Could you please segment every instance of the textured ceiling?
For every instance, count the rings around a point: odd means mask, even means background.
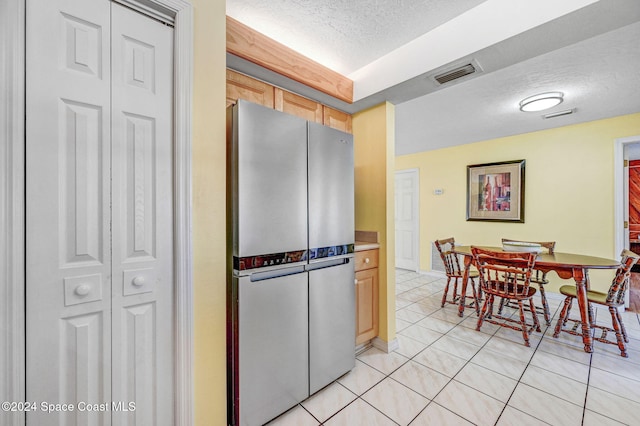
[[[471,80],[396,105],[396,154],[401,155],[490,139],[627,114],[640,112],[640,23],[636,23],[590,39],[523,61]],[[564,92],[564,102],[554,108],[540,112],[522,113],[518,106],[519,101],[531,95],[556,90]],[[574,114],[544,120],[541,115],[575,108]],[[429,117],[440,117],[436,121]]]
[[[296,0],[227,0],[227,15],[297,51],[303,52],[312,59],[344,75],[348,75],[353,72],[485,1],[480,0]]]
[[[535,0],[475,0],[351,0],[227,0],[227,13],[234,18],[325,65],[353,78],[356,88],[363,83],[357,76],[377,73],[383,79],[393,73],[397,83],[387,84],[349,105],[233,56],[227,55],[228,66],[350,113],[387,101],[396,105],[396,154],[402,155],[633,113],[640,112],[640,0]],[[519,112],[518,103],[522,98],[544,91],[563,91],[566,101],[546,113],[575,108],[574,114],[545,120],[540,114]],[[433,75],[469,61],[479,64],[482,71],[444,85],[433,82]],[[389,62],[389,58],[433,34],[448,35],[423,50],[425,54],[405,57],[405,62]],[[479,39],[493,32],[505,34],[513,34],[473,50]],[[405,65],[423,66],[409,78],[404,77]],[[539,8],[541,17],[532,16],[533,24],[521,25],[525,15],[536,15]],[[423,67],[425,57],[434,58],[444,53],[440,60]],[[468,52],[451,58],[450,53],[456,48],[463,53],[466,45]],[[529,7],[527,14],[520,12]]]

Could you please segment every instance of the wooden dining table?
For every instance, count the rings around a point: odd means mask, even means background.
[[[554,252],[553,254],[541,253],[537,255],[534,268],[543,272],[555,271],[561,279],[574,279],[576,287],[577,297],[582,325],[582,336],[585,352],[593,352],[587,293],[589,286],[588,270],[593,269],[617,269],[621,263],[617,260],[578,254]],[[453,251],[464,257],[464,271],[461,294],[465,295],[469,276],[469,269],[473,262],[473,257],[471,251],[471,246],[456,246]],[[461,297],[459,305],[459,316],[463,316],[465,307],[464,302],[465,298]],[[481,248],[494,251],[505,251],[500,247],[493,247],[477,246]]]

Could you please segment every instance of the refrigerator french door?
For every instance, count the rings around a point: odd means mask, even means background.
[[[355,366],[354,348],[355,344],[355,278],[353,253],[354,231],[354,187],[353,140],[351,135],[316,123],[308,122],[308,137],[309,271],[309,358],[310,394],[315,393]]]
[[[355,362],[355,307],[353,253],[353,149],[350,135],[313,125],[302,119],[241,100],[230,111],[230,210],[229,214],[232,244],[229,298],[228,344],[230,375],[228,379],[231,423],[243,425],[263,424],[295,405],[351,369]]]
[[[229,360],[232,374],[229,383],[231,424],[246,425],[260,425],[283,412],[308,396],[308,274],[305,270],[307,243],[307,121],[240,100],[231,110],[232,139],[230,149],[232,239],[233,278],[231,282]]]
[[[308,397],[308,277],[302,266],[277,270],[277,277],[271,277],[273,272],[259,273],[235,278],[237,283],[239,305],[238,318],[238,344],[241,349],[238,353],[240,402],[239,417],[242,425],[260,425],[271,419]]]

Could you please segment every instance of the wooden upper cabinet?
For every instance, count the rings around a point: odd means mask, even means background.
[[[226,73],[227,81],[226,90],[227,102],[227,106],[234,104],[238,99],[242,99],[265,106],[270,108],[274,108],[274,87],[268,84],[231,70],[227,69]]]
[[[287,113],[303,118],[307,120],[319,123],[323,123],[323,106],[319,103],[279,88],[275,88],[275,109]]]
[[[352,116],[346,113],[323,105],[317,102],[288,91],[279,88],[227,68],[226,74],[227,78],[226,90],[227,94],[227,106],[235,104],[238,99],[242,99],[284,112],[352,134]]]
[[[336,129],[343,131],[347,133],[352,133],[352,119],[351,115],[335,109],[323,105],[323,124]]]

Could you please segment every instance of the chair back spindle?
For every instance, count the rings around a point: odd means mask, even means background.
[[[534,269],[531,278],[531,282],[537,285],[539,289],[542,306],[539,307],[540,313],[542,313],[548,326],[551,324],[551,315],[550,310],[546,296],[544,286],[549,283],[546,272]],[[548,254],[552,255],[554,254],[556,242],[554,241],[528,241],[502,238],[502,244],[511,242],[520,243],[535,243],[540,245]],[[499,312],[502,312],[503,305],[506,306],[515,307],[513,303],[504,305],[504,299],[501,299]]]
[[[493,251],[471,246],[471,249],[475,264],[479,272],[479,279],[481,287],[485,294],[485,300],[477,322],[476,330],[480,330],[484,321],[505,327],[521,331],[526,346],[530,346],[529,334],[532,330],[541,331],[532,297],[536,292],[535,288],[530,287],[532,273],[536,258],[536,253],[524,252],[513,252]],[[493,315],[493,306],[495,297],[516,302],[519,310],[519,319],[515,319],[498,314]],[[528,302],[533,322],[527,323],[524,313],[524,301]]]
[[[445,273],[450,276],[462,276],[462,269],[461,269],[458,255],[453,251],[455,248],[455,242],[454,238],[448,238],[444,239],[435,241],[435,245],[438,250],[444,265],[445,269]]]
[[[624,304],[625,294],[628,288],[631,269],[636,263],[640,257],[640,256],[635,253],[628,250],[622,250],[621,267],[619,267],[609,289],[606,300],[608,305],[620,305]]]
[[[498,295],[510,295],[514,298],[522,298],[528,296],[532,271],[536,257],[535,253],[528,253],[510,252],[500,253],[499,258],[497,253],[473,247],[472,250],[480,275],[480,283],[483,290]]]
[[[439,253],[445,268],[445,272],[447,277],[447,282],[444,289],[441,304],[443,308],[446,302],[456,304],[460,302],[466,305],[466,299],[470,296],[466,296],[467,287],[467,283],[462,283],[460,294],[458,294],[458,281],[463,279],[465,270],[461,266],[460,260],[458,255],[455,251],[455,240],[452,236],[451,238],[436,240],[434,243]],[[473,271],[469,271],[467,282],[471,282],[472,297],[473,301],[470,306],[475,306],[477,313],[479,310],[479,301],[475,286],[474,280],[477,276],[477,272]],[[448,301],[447,295],[449,291],[450,282],[453,282],[453,298]]]
[[[602,332],[600,336],[594,333],[593,340],[605,343],[617,345],[622,357],[628,357],[626,345],[629,341],[622,317],[617,309],[624,304],[624,297],[629,284],[631,269],[640,259],[640,255],[625,249],[621,254],[621,264],[616,273],[607,293],[591,289],[587,290],[587,301],[589,305],[589,319],[591,328]],[[577,292],[574,286],[561,286],[559,290],[566,297],[555,328],[553,336],[557,338],[562,331],[572,335],[581,336],[577,330],[582,327],[582,320],[568,318],[573,299],[577,298]],[[593,318],[592,304],[607,306],[611,317],[611,325],[605,324],[598,324]],[[572,328],[563,328],[568,321],[574,324]],[[615,333],[615,341],[607,337],[610,332]]]

